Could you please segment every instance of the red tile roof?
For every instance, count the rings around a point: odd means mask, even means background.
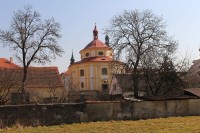
[[[58,68],[56,67],[30,67],[28,73],[28,83],[27,87],[48,87],[53,86],[58,87],[62,86],[61,78],[59,74]]]
[[[89,43],[84,49],[93,48],[105,48],[105,47],[109,48],[106,44],[97,39],[95,39]]]
[[[61,78],[59,74],[58,69],[57,67],[29,67],[28,72],[27,80],[27,84],[26,87],[29,88],[42,88],[57,87],[61,87],[63,86],[61,80]],[[12,69],[4,68],[0,68],[0,75],[7,74],[5,73],[9,74],[14,73],[13,76],[15,76],[18,81],[19,79],[19,83],[21,83],[23,75],[23,68],[16,68]]]
[[[19,66],[15,64],[4,58],[0,58],[0,68],[19,68]]]

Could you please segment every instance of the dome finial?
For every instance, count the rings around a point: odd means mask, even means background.
[[[96,27],[96,23],[95,22],[95,27],[93,31],[93,34],[94,40],[97,39],[98,39],[98,32]]]

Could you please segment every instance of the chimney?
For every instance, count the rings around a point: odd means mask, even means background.
[[[13,63],[13,57],[10,57],[10,63]]]

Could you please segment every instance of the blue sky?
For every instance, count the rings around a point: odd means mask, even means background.
[[[191,55],[191,60],[198,59],[200,54],[198,50],[200,47],[200,7],[199,9],[200,1],[198,0],[142,0],[86,0],[14,0],[0,0],[0,29],[9,29],[9,25],[14,11],[17,11],[18,9],[22,9],[24,5],[28,4],[32,5],[34,10],[38,11],[41,15],[43,19],[47,19],[53,16],[57,22],[61,23],[61,33],[62,37],[59,41],[59,43],[63,48],[65,52],[62,57],[57,57],[57,59],[50,64],[46,65],[58,66],[60,72],[66,71],[69,65],[72,50],[73,48],[74,56],[76,61],[80,60],[79,51],[85,47],[93,38],[92,31],[94,27],[94,23],[97,23],[97,27],[99,31],[99,39],[104,41],[103,29],[109,25],[109,20],[115,15],[122,12],[124,10],[132,10],[136,9],[141,10],[148,9],[152,10],[156,14],[162,16],[167,23],[167,30],[170,35],[175,37],[173,38],[179,42],[179,46],[178,51],[179,57],[183,56],[187,50]],[[7,58],[7,59],[15,53],[6,48],[0,47],[0,57]]]

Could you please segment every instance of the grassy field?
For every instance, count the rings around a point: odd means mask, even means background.
[[[150,119],[146,120],[128,121],[119,121],[99,122],[94,122],[75,124],[70,124],[54,126],[33,127],[20,127],[20,126],[9,128],[4,129],[0,129],[0,132],[7,133],[142,133],[146,132],[155,133],[185,133],[191,132],[194,133],[198,132],[200,133],[200,116],[193,116],[191,117],[172,117],[168,118]]]

